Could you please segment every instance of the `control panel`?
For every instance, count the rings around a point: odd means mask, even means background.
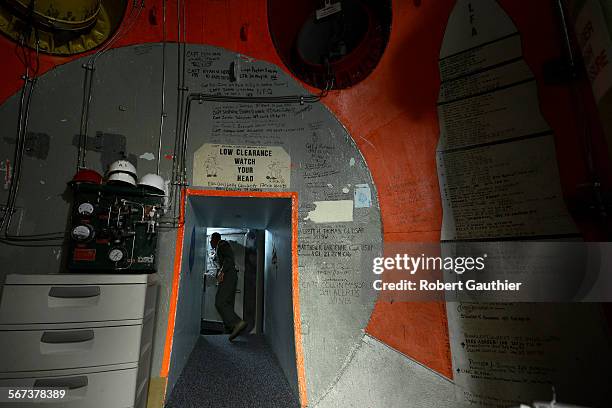
[[[155,271],[158,221],[163,212],[163,195],[154,193],[143,188],[117,185],[104,185],[80,183],[72,186],[74,193],[74,202],[72,206],[68,268],[73,271],[100,271],[122,273],[146,273]]]

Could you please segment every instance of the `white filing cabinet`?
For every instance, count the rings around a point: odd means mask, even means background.
[[[66,397],[56,402],[48,400],[41,406],[59,408],[142,408],[146,407],[157,290],[155,275],[67,274],[50,274],[46,275],[8,275],[0,296],[0,387],[23,388],[48,388],[59,387],[67,389]],[[41,403],[0,403],[1,407],[40,407]]]

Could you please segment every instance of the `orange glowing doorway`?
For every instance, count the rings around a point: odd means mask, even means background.
[[[303,407],[307,406],[307,398],[301,330],[299,295],[298,264],[297,250],[298,246],[298,196],[297,192],[259,192],[216,190],[184,189],[181,194],[179,226],[177,232],[173,273],[172,288],[170,299],[165,345],[160,376],[167,381],[170,365],[177,307],[182,265],[183,247],[185,232],[184,222],[185,214],[185,204],[189,196],[263,198],[283,198],[291,200],[291,248],[292,294],[293,318],[297,375],[300,405]],[[164,395],[164,399],[168,396]]]

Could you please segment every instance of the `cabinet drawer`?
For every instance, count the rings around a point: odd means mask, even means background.
[[[0,331],[0,350],[9,350],[0,361],[0,372],[8,372],[65,369],[115,364],[139,361],[139,352],[142,328],[141,324],[109,327],[84,327],[56,330],[51,329],[41,330],[12,330]]]
[[[21,388],[28,388],[37,387],[44,388],[61,387],[66,389],[66,395],[63,399],[54,401],[47,399],[42,402],[31,402],[1,403],[2,408],[37,408],[41,407],[58,408],[127,408],[133,406],[136,392],[136,376],[137,368],[130,369],[88,373],[65,376],[51,376],[32,378],[8,379],[0,379],[0,387]]]
[[[102,321],[136,319],[143,319],[147,289],[153,294],[156,287],[139,284],[115,285],[88,285],[4,285],[0,304],[0,324],[68,323],[73,322]]]

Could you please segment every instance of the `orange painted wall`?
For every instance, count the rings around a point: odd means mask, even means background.
[[[364,154],[378,189],[385,241],[438,241],[440,232],[441,210],[435,163],[435,148],[439,132],[436,108],[439,80],[437,60],[448,16],[454,4],[453,0],[394,0],[393,5],[393,23],[390,41],[382,60],[370,77],[351,89],[331,93],[323,101],[347,128]],[[581,152],[580,134],[587,128],[594,138],[597,165],[604,176],[604,186],[611,184],[612,171],[588,83],[581,79],[578,90],[587,106],[587,117],[578,117],[575,99],[567,86],[544,85],[542,67],[545,61],[560,55],[562,42],[551,0],[500,0],[501,4],[515,22],[522,35],[525,58],[538,79],[542,112],[555,133],[563,193],[568,197],[575,196],[576,185],[588,180]],[[187,42],[208,44],[221,47],[283,66],[275,50],[268,32],[265,0],[186,0],[189,12],[187,19]],[[378,302],[367,327],[368,333],[448,377],[452,377],[444,304],[434,303],[386,303]],[[162,0],[147,0],[145,9],[134,27],[116,46],[160,41],[162,37]],[[0,37],[0,103],[20,89],[23,69],[17,58],[15,45]],[[168,1],[168,41],[176,41],[176,1]],[[43,56],[41,60],[41,73],[71,59]],[[598,238],[598,228],[593,221],[583,220],[579,225],[589,239]]]

